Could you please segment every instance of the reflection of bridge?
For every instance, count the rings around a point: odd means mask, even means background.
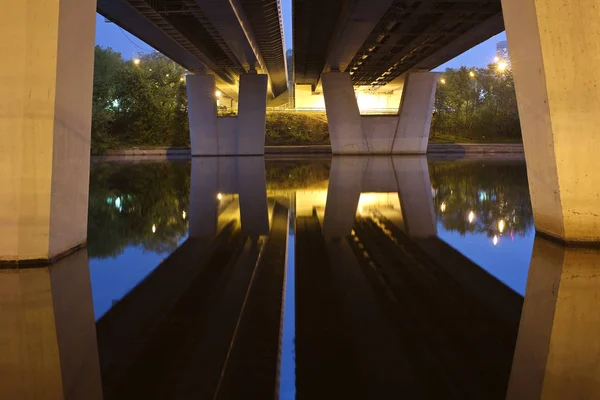
[[[553,394],[558,398],[597,397],[600,392],[595,382],[597,358],[596,281],[594,270],[600,261],[598,250],[566,249],[536,237],[520,329],[518,326],[522,298],[436,237],[427,164],[423,158],[339,158],[332,166],[326,205],[296,219],[296,365],[298,397],[314,398],[322,395],[384,397],[401,392],[416,397],[471,398],[503,398],[509,375],[508,398],[542,398]],[[178,399],[191,393],[224,399],[250,393],[257,398],[272,397],[276,386],[285,247],[287,243],[288,209],[279,201],[267,201],[262,157],[238,159],[198,159],[193,168],[190,214],[191,237],[101,319],[94,330],[86,250],[79,251],[46,268],[0,270],[0,320],[15,322],[4,329],[0,347],[0,396],[10,398],[50,395],[102,399],[101,374],[105,398],[150,397],[166,393]],[[357,212],[361,192],[397,193],[399,207],[381,207],[374,200]],[[267,209],[271,216],[270,233],[264,226]],[[215,191],[224,195],[221,208],[215,201]],[[256,219],[240,209],[252,210]],[[94,347],[97,335],[100,357]],[[43,352],[45,363],[36,362]]]

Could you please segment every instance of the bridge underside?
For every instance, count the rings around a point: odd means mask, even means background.
[[[501,32],[504,28],[500,0],[479,1],[451,0],[408,1],[404,0],[354,1],[334,0],[325,2],[314,0],[293,0],[294,22],[295,78],[297,84],[311,84],[314,90],[320,83],[321,73],[333,70],[350,73],[354,86],[370,86],[377,90],[391,83],[411,70],[431,70],[492,36]]]
[[[240,0],[229,2],[214,0],[98,0],[97,9],[100,14],[146,42],[192,72],[210,72],[216,76],[218,85],[230,96],[237,97],[237,82],[241,74],[257,69],[259,73],[269,74],[270,95],[277,97],[287,90],[286,72],[279,2],[270,0]]]

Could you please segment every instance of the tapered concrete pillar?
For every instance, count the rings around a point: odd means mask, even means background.
[[[598,132],[600,125],[600,44],[600,26],[597,1],[529,0],[502,0],[503,10],[517,95],[535,223],[537,230],[567,241],[600,241],[600,136]]]
[[[403,92],[399,112],[398,122],[392,147],[392,153],[397,154],[426,154],[434,105],[435,95],[437,84],[439,74],[427,72],[414,72],[409,74],[404,84]]]
[[[90,149],[91,114],[96,0],[64,0],[30,1],[9,0],[3,2],[0,14],[0,50],[5,57],[0,65],[0,260],[50,259],[86,242]]]
[[[237,155],[264,155],[266,124],[266,103],[268,80],[267,74],[244,74],[240,76],[237,127]]]
[[[322,84],[328,122],[332,152],[335,154],[365,154],[369,153],[369,148],[362,127],[361,117],[353,87],[351,77],[348,73],[336,72],[330,72],[322,75]]]
[[[49,267],[17,269],[0,269],[0,380],[0,398],[29,400],[40,399],[102,399],[102,389],[89,270],[87,250],[83,249],[58,261]]]
[[[190,132],[191,152],[193,156],[212,155],[217,155],[219,147],[217,132],[217,114],[215,94],[215,77],[212,75],[201,74],[193,75],[190,74],[186,76],[186,85],[188,101],[189,126]]]
[[[566,248],[537,237],[534,244],[525,297],[507,396],[507,400],[536,399],[600,399],[600,346],[598,339],[600,332],[600,298],[597,294],[600,290],[600,252],[596,249]]]
[[[436,215],[434,210],[430,179],[427,160],[426,156],[410,156],[408,157],[394,157],[393,160],[405,230],[409,236],[423,238],[437,236],[437,231]]]

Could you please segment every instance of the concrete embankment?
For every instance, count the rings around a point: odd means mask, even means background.
[[[460,155],[505,154],[522,154],[524,153],[522,144],[447,144],[435,143],[428,146],[428,154],[435,155],[449,155],[453,156]],[[125,156],[144,156],[174,158],[185,158],[190,156],[190,149],[182,148],[131,148],[129,149],[110,150],[102,156],[95,156],[95,158],[109,158]],[[328,145],[309,145],[305,146],[265,146],[265,155],[302,154],[331,154],[331,147]]]

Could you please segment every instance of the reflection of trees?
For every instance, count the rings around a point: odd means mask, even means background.
[[[90,190],[88,224],[88,247],[90,256],[99,258],[119,255],[127,246],[141,245],[144,249],[159,252],[172,252],[177,246],[178,240],[185,234],[187,227],[187,216],[183,219],[183,212],[189,213],[190,162],[172,163],[158,163],[130,164],[100,164],[92,165],[90,177]],[[156,228],[154,234],[153,224]]]
[[[268,161],[265,166],[266,174],[267,188],[271,190],[296,189],[315,187],[326,187],[329,178],[330,164],[328,161],[289,162],[275,161],[277,162]]]
[[[431,180],[435,195],[434,202],[438,219],[446,229],[457,231],[464,235],[466,232],[485,233],[490,237],[501,234],[508,235],[515,234],[524,236],[533,226],[533,217],[529,194],[527,177],[525,164],[521,162],[502,163],[486,162],[436,162],[429,165]],[[473,222],[469,223],[469,214],[472,210],[474,214]]]

